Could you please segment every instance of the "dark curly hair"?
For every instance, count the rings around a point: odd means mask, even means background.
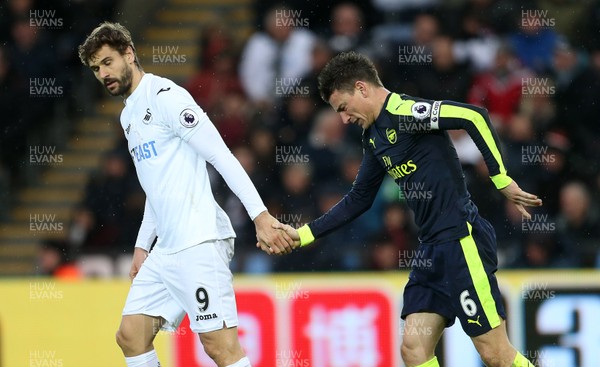
[[[329,99],[335,90],[353,93],[355,81],[365,81],[378,86],[383,86],[373,63],[365,56],[352,51],[339,54],[330,60],[320,73],[318,78],[319,90],[322,99],[329,104]]]
[[[103,22],[91,32],[83,43],[78,48],[79,58],[84,65],[89,66],[89,62],[92,56],[101,48],[106,44],[117,51],[123,56],[129,47],[132,49],[135,57],[134,62],[138,68],[141,68],[135,49],[130,32],[125,27],[118,23]]]

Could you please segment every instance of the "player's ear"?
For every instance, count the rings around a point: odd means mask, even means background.
[[[355,90],[359,92],[363,98],[367,96],[367,86],[365,82],[359,80],[355,82]]]
[[[131,46],[128,46],[125,52],[126,61],[129,63],[133,62],[135,59],[135,58],[134,52]]]

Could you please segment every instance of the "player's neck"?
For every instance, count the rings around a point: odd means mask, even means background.
[[[373,109],[373,113],[374,119],[377,119],[384,105],[387,98],[387,97],[391,92],[384,87],[378,87],[374,89],[374,95],[373,102],[374,100]]]
[[[143,70],[142,70],[136,66],[135,65],[132,69],[132,81],[130,89],[122,96],[126,99],[132,94],[138,86],[144,74],[145,74]]]

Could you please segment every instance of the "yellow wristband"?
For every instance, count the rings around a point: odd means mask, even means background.
[[[302,247],[308,245],[313,242],[314,242],[315,239],[310,228],[307,224],[306,224],[301,227],[297,229],[298,234],[300,238],[300,246]]]
[[[507,175],[505,174],[498,174],[490,177],[496,188],[500,190],[506,187],[511,184],[513,180]]]

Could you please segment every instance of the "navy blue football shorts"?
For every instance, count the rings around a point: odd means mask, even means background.
[[[472,223],[468,223],[469,235],[461,239],[433,245],[423,244],[419,245],[412,267],[403,297],[404,303],[401,316],[404,320],[408,314],[424,312],[440,314],[447,320],[446,327],[452,326],[456,318],[460,320],[463,330],[471,337],[481,335],[501,324],[502,319],[507,319],[495,275],[497,268],[497,260],[495,231],[489,222],[479,216]]]

